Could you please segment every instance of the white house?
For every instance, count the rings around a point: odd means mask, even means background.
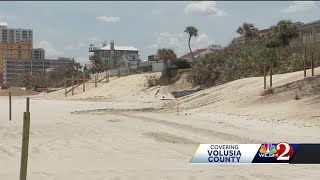
[[[103,47],[97,47],[90,43],[89,52],[93,52],[93,55],[98,55],[104,63],[105,62],[112,69],[119,67],[120,67],[120,62],[124,63],[125,60],[127,60],[131,63],[137,63],[140,61],[139,54],[139,49],[136,48],[131,46],[116,46],[112,40],[109,44],[105,42],[104,44],[103,42]]]

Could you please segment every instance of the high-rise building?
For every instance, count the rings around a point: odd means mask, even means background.
[[[31,52],[31,59],[36,59],[34,60],[40,59],[38,60],[45,59],[45,50],[41,48],[35,48],[37,49],[32,49]]]
[[[31,50],[33,46],[33,30],[29,29],[13,28],[9,28],[8,29],[7,24],[0,24],[0,74],[2,77],[3,67],[3,63],[4,59],[31,59]],[[0,83],[1,85],[3,80],[0,76]]]
[[[30,43],[26,43],[23,42],[19,43],[0,43],[0,73],[2,73],[4,59],[31,59],[31,52],[32,46]]]
[[[24,73],[32,73],[38,71],[49,71],[56,68],[69,64],[74,64],[75,62],[74,58],[60,58],[56,59],[41,59],[43,60],[36,59],[38,60],[30,59],[26,60],[22,59],[6,59],[4,60],[3,71],[3,75],[4,83],[7,84],[13,83],[17,78],[20,75]]]
[[[0,43],[16,43],[27,42],[31,44],[32,47],[33,45],[33,30],[29,29],[25,29],[17,28],[18,29],[13,28],[9,28],[5,25],[0,25]]]

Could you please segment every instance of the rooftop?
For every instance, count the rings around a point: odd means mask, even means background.
[[[317,20],[309,23],[307,23],[300,25],[304,27],[305,26],[306,26],[318,24],[320,24],[320,20]]]
[[[140,50],[136,48],[131,46],[120,46],[114,45],[114,49],[116,50],[131,51],[138,51]],[[99,49],[101,50],[112,50],[110,48],[110,44],[109,44],[105,46],[101,48]]]
[[[10,62],[15,61],[28,62],[32,61],[39,62],[48,62],[53,61],[51,62],[56,61],[63,62],[61,61],[66,62],[75,62],[75,60],[73,59],[4,59],[4,62]]]
[[[213,52],[218,49],[197,49],[193,52],[193,56],[196,57],[202,53],[208,50],[211,50]],[[180,57],[182,59],[187,59],[192,58],[192,56],[190,52]]]

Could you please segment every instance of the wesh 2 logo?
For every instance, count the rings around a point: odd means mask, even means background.
[[[284,161],[282,160],[287,161],[291,158],[292,158],[293,154],[293,148],[290,144],[286,143],[282,142],[284,143],[279,143],[275,145],[273,144],[262,144],[259,151],[259,156],[261,157],[265,157],[267,158],[272,157],[278,159],[276,160]]]

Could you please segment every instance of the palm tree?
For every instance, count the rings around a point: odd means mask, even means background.
[[[192,36],[197,37],[198,35],[198,30],[193,26],[190,26],[186,27],[186,28],[184,32],[188,33],[189,35],[188,44],[191,55],[192,55],[193,63],[195,63],[195,61],[192,50],[191,51],[190,41]]]
[[[290,42],[291,39],[297,37],[299,34],[298,26],[295,24],[290,21],[292,20],[280,20],[277,24],[277,25],[272,27],[272,28],[278,37],[279,41],[282,46],[288,46]]]
[[[171,62],[177,59],[177,57],[175,53],[172,49],[168,49],[164,48],[162,49],[158,49],[158,53],[159,59],[163,60],[164,66],[164,71],[163,69],[164,75],[166,78],[167,82],[169,82],[169,77],[168,72],[169,62],[167,61],[171,61]]]
[[[243,23],[243,25],[238,27],[237,31],[236,32],[242,36],[244,36],[247,42],[248,39],[249,40],[256,38],[258,35],[258,28],[256,28],[253,24],[247,23]]]

